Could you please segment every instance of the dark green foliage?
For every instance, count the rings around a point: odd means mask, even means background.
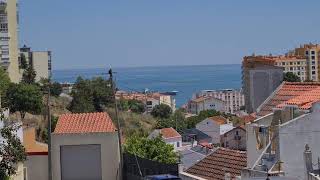
[[[62,85],[60,83],[56,82],[55,82],[51,84],[50,91],[51,95],[55,96],[59,96],[62,92]]]
[[[24,71],[22,77],[22,82],[24,83],[31,84],[35,83],[36,73],[32,66],[30,64]]]
[[[288,72],[284,74],[284,78],[283,81],[292,82],[300,82],[301,81],[299,77],[300,76],[298,76],[295,74],[291,72]]]
[[[188,130],[190,128],[194,128],[196,124],[209,117],[221,115],[221,113],[217,111],[213,110],[204,110],[206,111],[201,111],[199,114],[199,115],[194,116],[187,118],[186,123],[187,121],[187,126]]]
[[[151,114],[153,117],[158,118],[165,119],[170,117],[172,113],[172,111],[171,107],[165,104],[159,104],[161,105],[156,105],[152,110]]]
[[[28,67],[28,63],[24,54],[22,52],[20,55],[20,67],[18,68],[23,69],[27,69]]]
[[[87,112],[103,111],[105,107],[110,106],[113,104],[113,96],[112,89],[111,89],[109,81],[99,77],[98,78],[94,78],[90,80],[85,80],[80,77],[79,76],[76,82],[73,87],[73,91],[72,91],[71,95],[73,99],[69,108],[69,110],[76,113]]]
[[[187,123],[184,115],[183,110],[179,109],[175,111],[169,118],[165,119],[158,119],[157,124],[157,129],[173,127],[179,132],[183,132],[187,127]]]
[[[2,142],[0,142],[0,157],[2,158],[0,162],[0,179],[6,179],[10,176],[16,174],[16,170],[17,170],[15,165],[20,162],[22,162],[26,160],[26,155],[25,150],[20,140],[16,134],[15,134],[19,128],[16,124],[12,124],[6,123],[9,124],[0,129],[0,133],[3,138],[5,139],[6,143]],[[0,111],[0,121],[4,121],[5,120],[1,109]]]
[[[10,79],[6,71],[4,70],[0,67],[0,98],[5,95],[6,92],[8,88],[10,83]]]
[[[174,147],[171,145],[167,144],[163,141],[161,137],[157,137],[153,139],[149,139],[145,137],[131,136],[132,137],[128,138],[124,146],[124,151],[131,154],[135,155],[139,157],[163,163],[172,164],[177,163],[179,159],[178,155],[174,151]]]
[[[131,100],[120,99],[119,102],[119,106],[118,104],[119,110],[126,111],[130,110],[131,111],[135,113],[139,113],[140,114],[144,112],[145,112],[145,105],[141,101],[133,99]]]
[[[23,120],[26,112],[37,114],[41,112],[42,106],[42,94],[39,87],[35,85],[29,84],[16,84],[12,83],[9,87],[6,94],[5,101],[6,106],[9,107],[11,112],[15,112],[19,111],[21,116],[22,121]]]

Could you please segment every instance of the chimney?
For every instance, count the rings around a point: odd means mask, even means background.
[[[311,172],[313,172],[312,157],[312,153],[308,144],[305,145],[304,157],[305,167],[305,171],[307,174],[307,175]]]

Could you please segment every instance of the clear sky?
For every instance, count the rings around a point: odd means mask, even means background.
[[[243,55],[250,55],[254,52],[258,54],[280,54],[302,43],[319,42],[320,32],[320,0],[232,0],[110,0],[20,0],[20,45],[26,44],[36,50],[51,50],[53,54],[53,63],[54,69],[86,68],[93,67],[120,67],[143,66],[172,65],[235,64],[240,64]]]

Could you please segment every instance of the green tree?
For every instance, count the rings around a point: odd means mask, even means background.
[[[161,137],[157,137],[153,139],[149,139],[145,137],[131,136],[132,137],[128,138],[124,146],[124,151],[130,154],[136,155],[136,156],[163,163],[174,164],[172,163],[177,163],[179,159],[179,156],[174,152],[174,148],[173,145],[166,144],[162,139]]]
[[[171,107],[165,104],[159,104],[161,105],[157,105],[152,109],[151,114],[153,116],[157,118],[165,119],[170,117],[172,113],[172,111]]]
[[[24,83],[31,84],[35,83],[36,73],[32,66],[30,64],[24,71],[22,77],[22,82]]]
[[[10,111],[15,112],[19,111],[22,120],[24,119],[26,112],[37,114],[41,112],[42,106],[42,94],[39,87],[35,85],[27,84],[16,84],[12,83],[9,87],[6,94],[5,100],[6,106],[10,108]]]
[[[184,113],[183,114],[183,110],[179,109],[178,108],[169,118],[163,119],[159,119],[157,120],[157,124],[156,128],[160,129],[162,128],[166,128],[173,127],[179,132],[183,132],[187,127],[187,125]]]
[[[140,101],[136,100],[132,99],[134,100],[130,100],[128,101],[129,109],[133,112],[138,113],[142,114],[141,113],[145,112],[145,105]]]
[[[62,92],[62,85],[60,83],[56,82],[55,82],[53,83],[52,83],[50,87],[50,91],[51,95],[55,96],[59,96]]]
[[[113,94],[109,81],[99,77],[100,78],[94,78],[91,80],[86,80],[80,77],[79,76],[76,82],[73,87],[73,91],[72,91],[71,95],[73,99],[69,108],[70,111],[79,113],[82,112],[88,112],[103,111],[105,107],[111,106],[113,103]]]
[[[286,72],[288,73],[284,73],[284,76],[283,81],[292,82],[300,82],[301,81],[300,77],[295,74],[291,72]]]
[[[25,150],[20,140],[16,134],[16,133],[19,128],[20,127],[13,123],[6,123],[7,125],[2,127],[0,130],[1,137],[5,140],[0,142],[0,158],[1,156],[0,165],[0,179],[9,179],[10,176],[15,175],[17,170],[15,165],[20,162],[22,162],[26,160],[26,155]],[[5,121],[5,119],[1,109],[0,110],[0,121]]]
[[[8,88],[10,83],[10,79],[6,71],[0,67],[0,99],[5,94]],[[0,102],[2,102],[1,99]]]
[[[20,69],[27,69],[28,65],[25,55],[22,53],[20,55]]]

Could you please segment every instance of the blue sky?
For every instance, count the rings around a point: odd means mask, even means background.
[[[20,0],[20,45],[27,44],[35,50],[51,50],[53,54],[53,69],[88,68],[112,66],[116,67],[182,65],[227,64],[239,64],[244,55],[257,54],[280,54],[303,43],[314,42],[319,42],[320,26],[319,15],[320,1],[316,0],[303,1],[299,0],[225,0],[221,1],[215,0],[110,0]]]

